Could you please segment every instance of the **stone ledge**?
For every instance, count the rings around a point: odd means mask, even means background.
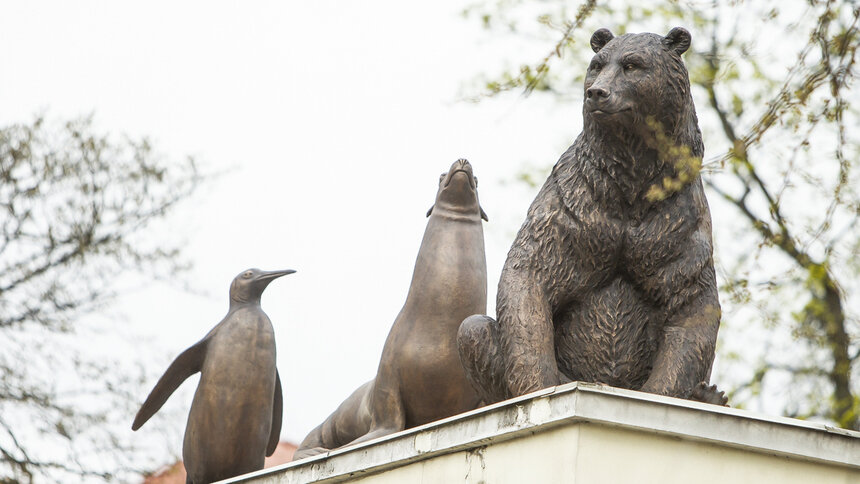
[[[681,482],[732,482],[724,478],[748,464],[750,473],[787,472],[775,482],[785,482],[793,476],[806,479],[805,471],[812,472],[818,482],[829,482],[820,478],[833,473],[837,482],[860,482],[860,433],[794,419],[760,415],[751,412],[592,384],[576,382],[540,391],[350,447],[221,482],[276,483],[339,482],[355,480],[379,482],[448,482],[440,477],[446,475],[460,482],[522,482],[523,476],[516,474],[524,465],[532,482],[551,482],[557,479],[588,482],[589,471],[636,461],[638,482],[671,482],[678,454],[687,455],[683,460],[724,469],[711,480],[702,475],[677,474]],[[510,459],[520,460],[517,470],[505,471]],[[648,481],[648,469],[653,463],[656,480]],[[626,482],[614,481],[604,474],[603,482]],[[710,463],[709,456],[720,456]]]

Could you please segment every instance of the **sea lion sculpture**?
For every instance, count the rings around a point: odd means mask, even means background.
[[[205,337],[179,355],[159,380],[136,415],[132,429],[137,430],[159,409],[184,380],[200,370],[201,376],[190,410],[183,445],[183,457],[188,483],[201,484],[224,479],[263,468],[265,457],[273,453],[278,443],[282,419],[282,389],[276,366],[276,348],[272,323],[260,306],[261,294],[273,279],[296,272],[292,270],[268,271],[249,269],[236,276],[230,287],[230,304],[228,314]]]
[[[394,322],[384,346],[376,378],[359,387],[320,425],[311,431],[297,449],[294,460],[321,453],[334,448],[369,440],[477,408],[480,400],[466,378],[457,352],[456,337],[458,328],[464,317],[486,310],[486,267],[482,223],[487,218],[480,206],[477,193],[477,180],[468,161],[460,159],[453,164],[448,172],[441,175],[435,203],[427,213],[429,219],[417,258],[410,287],[405,304]]]
[[[615,36],[607,29],[597,30],[590,39],[594,55],[585,78],[582,133],[559,160],[531,206],[504,264],[497,295],[498,321],[479,314],[464,321],[459,334],[459,350],[468,374],[488,404],[573,380],[593,382],[669,396],[725,405],[725,395],[706,383],[710,377],[720,321],[720,308],[712,254],[711,218],[698,170],[704,152],[691,92],[689,80],[681,55],[690,47],[691,36],[684,28],[674,28],[665,36],[650,33]]]

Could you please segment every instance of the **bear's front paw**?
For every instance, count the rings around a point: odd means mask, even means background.
[[[692,400],[722,406],[728,406],[727,403],[728,399],[725,392],[718,390],[716,385],[708,385],[707,382],[701,382],[694,388],[690,398]]]

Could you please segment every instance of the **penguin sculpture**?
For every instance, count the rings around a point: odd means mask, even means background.
[[[188,418],[183,445],[183,458],[187,473],[187,483],[202,484],[224,479],[263,468],[265,457],[272,454],[278,444],[282,418],[282,390],[276,366],[276,348],[272,323],[260,306],[261,294],[273,279],[296,272],[292,270],[268,271],[249,269],[235,277],[230,287],[230,306],[227,315],[202,339],[179,355],[160,378],[135,417],[131,430],[137,430],[159,409],[184,380],[199,371],[201,375]]]

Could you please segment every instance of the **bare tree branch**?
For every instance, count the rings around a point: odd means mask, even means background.
[[[37,381],[31,383],[27,366],[19,364],[23,356],[50,372],[63,371],[72,376],[84,369],[78,362],[87,359],[64,347],[61,361],[56,354],[40,354],[41,341],[75,330],[77,317],[107,302],[114,294],[111,282],[117,274],[128,271],[166,277],[184,265],[178,246],[170,247],[162,240],[152,248],[145,242],[147,229],[193,192],[201,180],[193,161],[166,162],[154,153],[146,140],[119,139],[95,132],[90,118],[69,121],[58,126],[38,118],[32,123],[0,128],[0,262],[0,333],[0,413],[0,463],[0,482],[32,482],[38,478],[67,481],[85,478],[112,479],[119,470],[129,470],[122,457],[132,451],[105,428],[110,408],[80,409],[76,401],[120,400],[126,393],[108,381],[95,381],[74,393]],[[94,467],[91,453],[119,456],[110,467]],[[45,454],[41,441],[49,441],[54,452]],[[86,441],[86,458],[78,452],[78,444]],[[15,414],[15,430],[3,417]],[[65,455],[54,451],[65,447]],[[38,342],[31,337],[39,332]]]

